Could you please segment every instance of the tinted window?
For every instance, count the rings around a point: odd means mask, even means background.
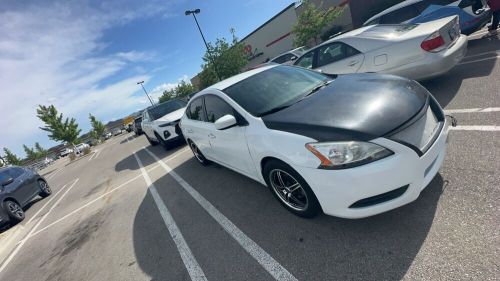
[[[7,170],[5,169],[3,170],[1,170],[0,173],[0,183],[2,183],[6,181],[7,179],[11,177],[7,172]]]
[[[203,109],[203,100],[202,98],[198,98],[194,100],[191,103],[187,112],[187,116],[189,119],[201,121],[206,121],[205,115]]]
[[[314,51],[312,51],[308,53],[299,58],[299,60],[294,64],[301,67],[308,68],[308,69],[312,68],[313,64]]]
[[[172,100],[154,106],[148,109],[148,113],[151,120],[155,120],[160,118],[170,113],[182,108],[186,106],[186,102],[179,100]]]
[[[15,179],[22,175],[24,172],[25,171],[20,168],[17,167],[11,168],[7,170],[7,174],[11,177]]]
[[[318,67],[338,61],[359,53],[357,50],[345,44],[341,43],[331,43],[333,44],[326,45],[318,48],[318,58],[317,67]]]
[[[220,98],[212,95],[209,95],[205,96],[205,106],[207,114],[207,120],[212,123],[214,122],[221,117],[229,114],[234,116],[234,111],[232,107]]]
[[[248,112],[256,116],[262,116],[270,112],[290,105],[301,99],[313,89],[325,82],[331,80],[328,77],[316,72],[306,69],[289,66],[276,66],[247,78],[225,89],[224,92]]]
[[[386,14],[379,18],[379,24],[392,24],[401,23],[407,21],[420,15],[420,14],[428,5],[429,4],[420,2],[415,4],[408,6],[402,8],[387,14]]]
[[[286,62],[292,60],[293,56],[294,57],[296,56],[292,54],[287,54],[280,56],[272,60],[272,62],[278,63],[281,64]]]
[[[142,120],[142,117],[138,117],[140,118],[136,118],[134,121],[135,124],[140,124]]]

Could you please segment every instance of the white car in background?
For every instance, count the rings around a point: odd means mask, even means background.
[[[81,143],[75,146],[75,150],[76,154],[79,154],[83,152],[86,148],[90,148],[91,147],[87,144],[85,143]]]
[[[179,100],[172,100],[152,106],[143,111],[141,126],[144,133],[150,144],[153,145],[162,144],[166,150],[168,149],[172,143],[180,139],[183,140],[182,132],[178,124],[185,110],[186,102]]]
[[[467,36],[461,34],[459,24],[458,17],[454,16],[425,23],[415,24],[375,25],[363,27],[335,37],[310,50],[295,61],[294,65],[316,70],[328,74],[340,74],[370,72],[392,74],[415,80],[422,80],[438,76],[447,72],[463,59],[467,51]]]
[[[298,48],[290,50],[282,54],[281,54],[274,58],[269,61],[273,63],[289,65],[293,64],[293,62],[307,51],[306,47],[303,46]]]

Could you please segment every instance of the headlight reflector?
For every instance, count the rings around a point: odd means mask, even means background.
[[[386,157],[394,154],[392,151],[377,144],[366,142],[351,141],[347,142],[336,142],[314,143],[310,143],[306,144],[306,148],[314,154],[321,161],[320,168],[327,169],[343,169],[350,168],[366,164]]]

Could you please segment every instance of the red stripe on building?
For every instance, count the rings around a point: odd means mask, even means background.
[[[289,32],[285,34],[273,41],[267,44],[266,47],[268,47],[274,44],[287,37],[292,33],[290,32]]]

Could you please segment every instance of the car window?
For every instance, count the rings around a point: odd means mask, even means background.
[[[161,103],[149,108],[147,113],[149,118],[147,119],[156,120],[168,114],[173,112],[186,106],[186,102],[179,100],[172,100],[165,102]]]
[[[392,24],[401,23],[407,21],[420,15],[420,14],[429,4],[425,2],[419,2],[399,9],[389,13],[382,16],[378,19],[378,24]]]
[[[0,171],[0,183],[2,183],[6,181],[7,179],[11,177],[8,173],[8,169],[3,169],[5,170]]]
[[[234,116],[234,111],[232,107],[220,98],[216,96],[212,95],[209,95],[205,96],[205,105],[207,116],[208,123],[209,122],[214,123],[216,120],[225,115],[229,114]]]
[[[249,113],[255,116],[262,116],[278,110],[297,102],[306,96],[313,89],[326,82],[331,80],[330,78],[317,72],[297,67],[279,65],[256,74],[245,79],[223,90],[226,94],[236,102]]]
[[[144,122],[145,121],[149,121],[149,117],[146,110],[145,112],[144,110],[143,117]]]
[[[201,97],[196,99],[191,102],[189,107],[187,117],[192,120],[202,121],[206,121],[206,118],[204,113],[203,102],[203,98]]]
[[[329,44],[318,48],[318,52],[317,65],[316,67],[320,67],[346,58],[354,55],[359,54],[359,51],[343,43],[335,42],[336,43]]]
[[[7,174],[11,177],[15,179],[22,175],[24,172],[21,168],[17,167],[12,167],[14,168],[11,168],[7,170]]]
[[[299,58],[295,64],[295,65],[306,68],[311,69],[313,66],[314,51],[309,51],[311,52],[307,53]]]
[[[293,56],[294,57],[296,56],[292,54],[285,54],[283,55],[278,57],[272,60],[272,62],[274,62],[280,64],[287,62],[291,60],[292,60]]]

